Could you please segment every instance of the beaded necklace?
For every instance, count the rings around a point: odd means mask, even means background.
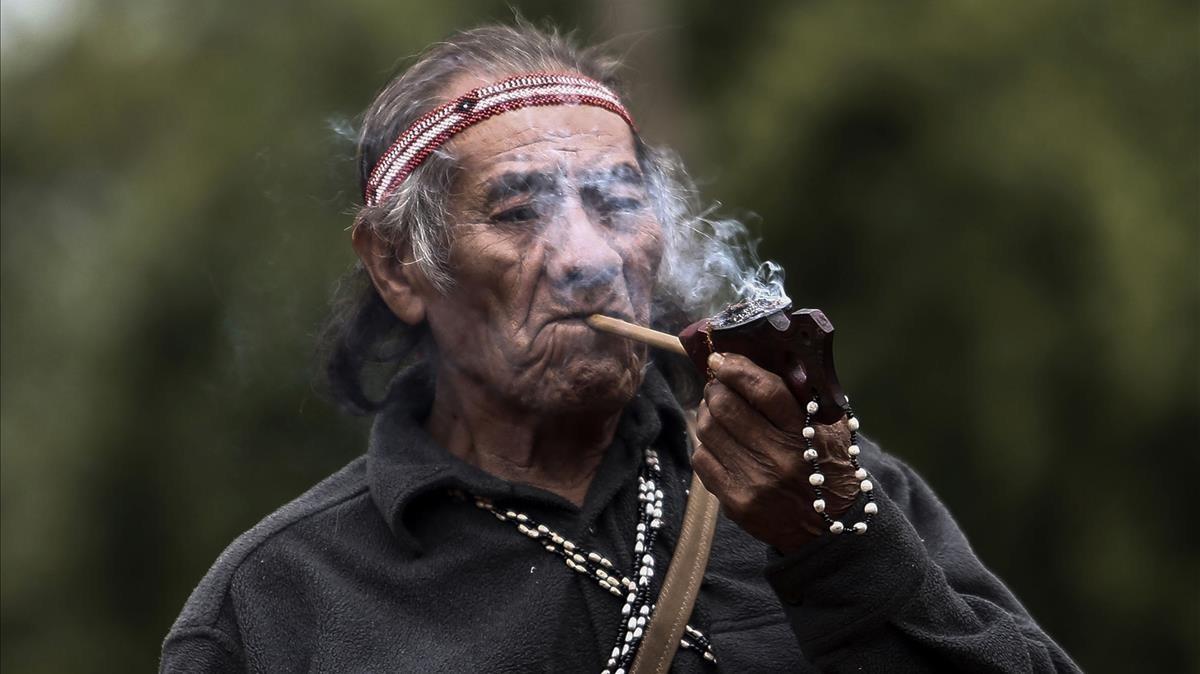
[[[497,507],[490,499],[472,495],[475,506],[494,515],[498,520],[514,525],[518,532],[542,545],[545,550],[560,557],[569,569],[591,578],[612,595],[624,598],[620,629],[602,674],[626,674],[635,657],[647,624],[655,608],[652,602],[651,581],[655,572],[653,544],[663,518],[663,493],[655,481],[661,481],[661,470],[657,453],[647,447],[639,474],[639,512],[633,555],[636,570],[632,579],[619,571],[610,560],[596,552],[587,550],[522,513]],[[688,624],[679,646],[698,652],[708,662],[717,663],[711,644],[705,634]]]

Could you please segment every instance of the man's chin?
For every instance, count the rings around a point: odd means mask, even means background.
[[[643,367],[639,359],[619,359],[615,357],[578,359],[546,371],[538,384],[535,396],[543,410],[562,412],[587,409],[598,411],[622,409],[635,396],[643,377]]]

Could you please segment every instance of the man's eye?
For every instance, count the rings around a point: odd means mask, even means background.
[[[507,222],[509,223],[530,221],[538,218],[539,214],[536,208],[531,205],[523,205],[505,210],[493,216],[492,220],[496,222]]]

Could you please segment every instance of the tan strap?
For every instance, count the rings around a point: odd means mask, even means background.
[[[666,674],[670,667],[686,625],[691,615],[707,565],[719,512],[719,503],[714,495],[706,489],[697,476],[693,474],[681,531],[652,616],[629,674]],[[696,441],[692,432],[693,447]]]

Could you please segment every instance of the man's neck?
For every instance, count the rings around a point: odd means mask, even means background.
[[[444,367],[439,369],[433,406],[426,427],[431,436],[457,457],[505,480],[524,483],[553,492],[580,507],[616,430],[622,411],[574,411],[567,413],[550,414],[522,408],[489,393],[475,382],[465,381],[462,375]]]

